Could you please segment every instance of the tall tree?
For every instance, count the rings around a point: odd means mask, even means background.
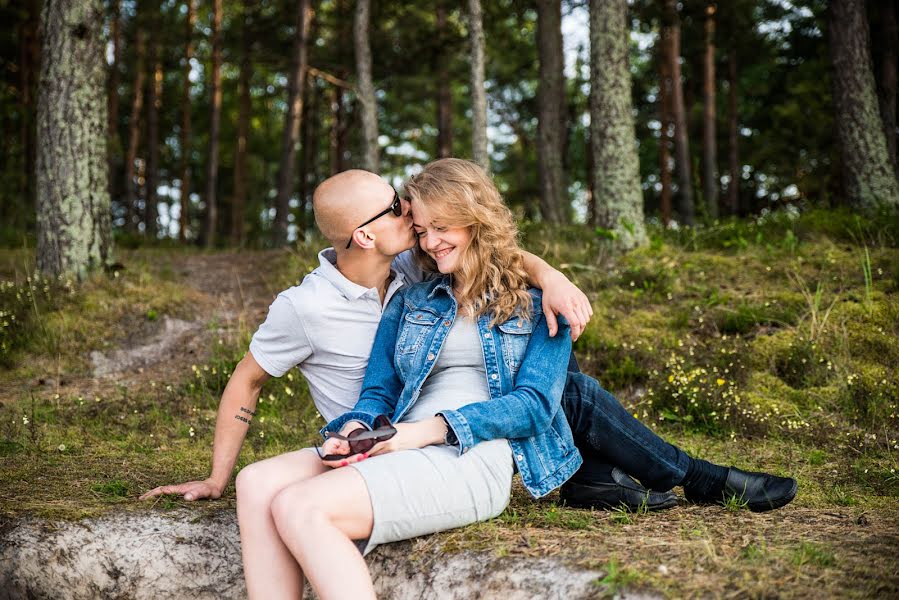
[[[102,34],[103,4],[101,0],[63,0],[44,4],[40,28],[43,44],[37,114],[37,268],[50,275],[70,273],[82,279],[91,269],[102,268],[107,263],[111,247],[110,203],[107,181],[107,108],[105,100],[105,41]]]
[[[703,196],[708,216],[714,220],[719,216],[718,191],[719,182],[717,168],[716,103],[715,44],[715,18],[716,6],[715,2],[709,2],[705,8],[704,30],[705,34],[705,50],[703,58]]]
[[[540,77],[537,87],[537,174],[540,184],[540,210],[544,221],[551,223],[564,223],[568,221],[568,183],[565,176],[564,160],[565,152],[565,92],[564,55],[562,51],[562,0],[537,0],[537,53],[540,64]]]
[[[684,99],[680,60],[680,20],[677,10],[676,0],[664,0],[663,11],[662,36],[668,45],[667,54],[670,63],[672,113],[674,124],[675,158],[678,180],[678,211],[684,223],[692,226],[695,222],[695,212],[693,186],[691,172],[686,111]]]
[[[728,151],[729,164],[728,201],[729,212],[733,215],[740,214],[739,185],[741,174],[739,160],[739,145],[737,88],[738,84],[737,59],[735,46],[731,44],[728,60]]]
[[[370,0],[358,0],[354,18],[354,42],[357,77],[357,96],[360,107],[362,126],[362,145],[361,168],[374,172],[379,172],[379,154],[377,108],[374,88],[372,80],[372,61],[369,37],[370,25]]]
[[[150,19],[149,61],[150,77],[148,89],[147,114],[147,155],[145,209],[144,215],[145,231],[149,239],[155,239],[157,231],[157,200],[159,160],[159,115],[161,104],[163,76],[159,41],[161,3],[157,0],[150,5],[151,14]]]
[[[874,5],[880,16],[878,31],[878,42],[875,46],[879,51],[879,70],[877,80],[877,92],[880,112],[889,153],[890,160],[899,176],[899,163],[897,163],[896,108],[897,92],[897,45],[899,41],[897,37],[897,24],[896,5],[893,0],[878,2]]]
[[[285,118],[285,125],[283,130],[277,194],[275,206],[276,210],[272,233],[273,245],[282,245],[287,242],[289,202],[295,188],[294,170],[302,110],[303,91],[308,63],[307,37],[312,14],[310,0],[298,0],[297,5],[297,17],[288,87],[288,108]]]
[[[182,243],[186,241],[189,219],[191,180],[190,157],[191,133],[191,88],[190,73],[192,68],[191,63],[193,56],[193,33],[195,13],[194,8],[194,0],[186,0],[185,40],[184,53],[184,76],[182,86],[181,114],[182,118],[179,142],[181,163],[180,192],[179,239]]]
[[[893,165],[890,160],[877,103],[870,51],[868,24],[863,0],[831,0],[829,17],[830,49],[833,71],[833,83],[836,127],[842,165],[842,179],[847,201],[852,205],[864,209],[876,209],[880,207],[899,208],[899,189]]]
[[[132,231],[136,228],[135,218],[138,190],[136,183],[135,169],[141,131],[141,117],[143,110],[143,103],[145,68],[145,58],[146,46],[143,28],[138,21],[135,44],[136,59],[131,112],[129,126],[129,138],[128,147],[125,159],[125,230]],[[140,12],[136,16],[140,22]]]
[[[116,166],[119,156],[118,116],[119,110],[119,86],[121,63],[121,0],[112,0],[112,11],[110,29],[110,42],[112,46],[112,63],[109,67],[108,94],[108,163],[110,190],[111,196],[116,196],[115,181]]]
[[[36,150],[35,127],[35,110],[34,95],[36,90],[35,81],[39,78],[40,60],[40,41],[39,37],[40,19],[40,3],[36,0],[27,0],[25,7],[26,15],[19,29],[19,59],[21,94],[19,108],[22,116],[20,134],[23,158],[20,191],[24,205],[18,211],[11,207],[9,211],[12,215],[0,215],[7,223],[24,229],[28,220],[27,215],[35,209],[35,172]]]
[[[670,72],[670,61],[667,54],[670,46],[667,38],[660,38],[657,51],[657,65],[659,81],[659,94],[657,100],[660,125],[659,148],[660,191],[660,210],[663,224],[667,227],[672,218],[672,188],[671,165],[671,133],[672,121],[671,110],[672,80]]]
[[[244,0],[242,4],[242,24],[241,55],[238,80],[238,106],[237,137],[234,164],[234,179],[233,200],[231,209],[230,236],[231,244],[235,246],[243,246],[244,240],[245,209],[247,188],[247,143],[248,139],[251,108],[250,86],[251,68],[251,39],[250,28],[251,12],[256,3],[249,0]]]
[[[207,248],[214,246],[217,227],[217,190],[219,139],[222,97],[221,78],[222,48],[221,34],[222,14],[222,0],[213,0],[212,31],[212,49],[210,82],[211,86],[210,95],[210,114],[209,147],[207,159],[206,188],[205,200],[206,204],[205,227],[203,243]]]
[[[483,26],[483,14],[480,0],[468,0],[468,16],[471,59],[471,73],[470,90],[472,109],[472,160],[486,170],[490,170],[490,164],[488,152],[487,125],[487,105],[485,87],[485,40]]]
[[[631,76],[628,67],[627,0],[590,0],[591,83],[590,126],[591,152],[593,156],[593,193],[599,225],[613,231],[620,246],[628,249],[644,244],[648,241],[644,223],[642,194],[631,97]]]
[[[449,70],[449,53],[447,49],[449,38],[447,19],[447,9],[445,0],[437,0],[436,15],[436,32],[437,50],[434,54],[435,68],[437,83],[436,101],[437,111],[436,119],[438,131],[437,142],[437,158],[452,157],[452,101]]]

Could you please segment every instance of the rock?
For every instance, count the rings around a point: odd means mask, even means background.
[[[92,351],[90,355],[94,377],[100,377],[131,370],[142,372],[144,366],[152,365],[166,358],[170,349],[186,335],[201,328],[203,323],[185,321],[164,316],[162,322],[162,330],[145,343],[139,346],[115,350],[108,353]]]
[[[50,521],[29,517],[0,521],[0,597],[9,599],[44,597],[77,599],[125,597],[136,599],[176,598],[221,599],[246,597],[236,516],[233,511],[222,511],[206,516],[184,508],[167,513],[151,512],[120,513],[76,522]],[[597,592],[594,582],[601,573],[572,567],[555,558],[496,557],[491,553],[475,552],[443,553],[437,545],[410,541],[380,546],[367,557],[378,597],[387,600],[420,600],[486,598],[509,600],[537,598],[594,598]]]

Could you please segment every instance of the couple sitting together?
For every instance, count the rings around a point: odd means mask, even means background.
[[[754,512],[779,508],[794,499],[798,484],[792,479],[720,466],[692,457],[650,432],[593,379],[579,373],[570,348],[593,312],[585,296],[557,271],[518,247],[515,221],[489,176],[477,164],[455,158],[432,162],[406,184],[403,197],[374,173],[355,170],[335,175],[318,186],[313,198],[317,226],[334,247],[320,252],[321,265],[296,286],[278,295],[224,392],[216,425],[212,475],[206,480],[156,488],[142,497],[177,492],[189,500],[220,496],[228,482],[263,382],[300,366],[319,412],[327,419],[322,447],[301,449],[242,468],[236,479],[237,509],[246,582],[250,598],[299,597],[306,578],[320,598],[374,598],[374,589],[363,555],[378,545],[495,518],[508,506],[514,472],[535,499],[561,487],[561,501],[579,507],[669,508],[678,502],[671,489],[682,485],[688,501],[718,504],[736,495]]]

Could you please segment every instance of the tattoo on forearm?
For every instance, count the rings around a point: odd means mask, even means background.
[[[244,417],[240,415],[235,415],[235,419],[237,419],[249,425],[253,416],[255,416],[255,412],[248,409],[244,407],[240,407],[240,411],[246,413],[250,415],[249,419]]]

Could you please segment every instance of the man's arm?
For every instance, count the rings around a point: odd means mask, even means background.
[[[253,418],[262,386],[270,377],[258,364],[251,353],[247,352],[235,369],[223,393],[218,410],[213,445],[212,469],[210,477],[202,481],[193,481],[176,485],[160,486],[140,496],[141,500],[164,494],[183,494],[186,500],[195,500],[203,498],[219,498],[228,484],[249,426]]]
[[[561,314],[567,319],[571,327],[570,332],[572,341],[576,340],[583,331],[593,313],[592,307],[588,298],[582,291],[569,281],[567,277],[540,258],[523,250],[524,268],[532,285],[539,288],[543,291],[542,304],[550,337],[554,337],[558,330],[556,315]]]

